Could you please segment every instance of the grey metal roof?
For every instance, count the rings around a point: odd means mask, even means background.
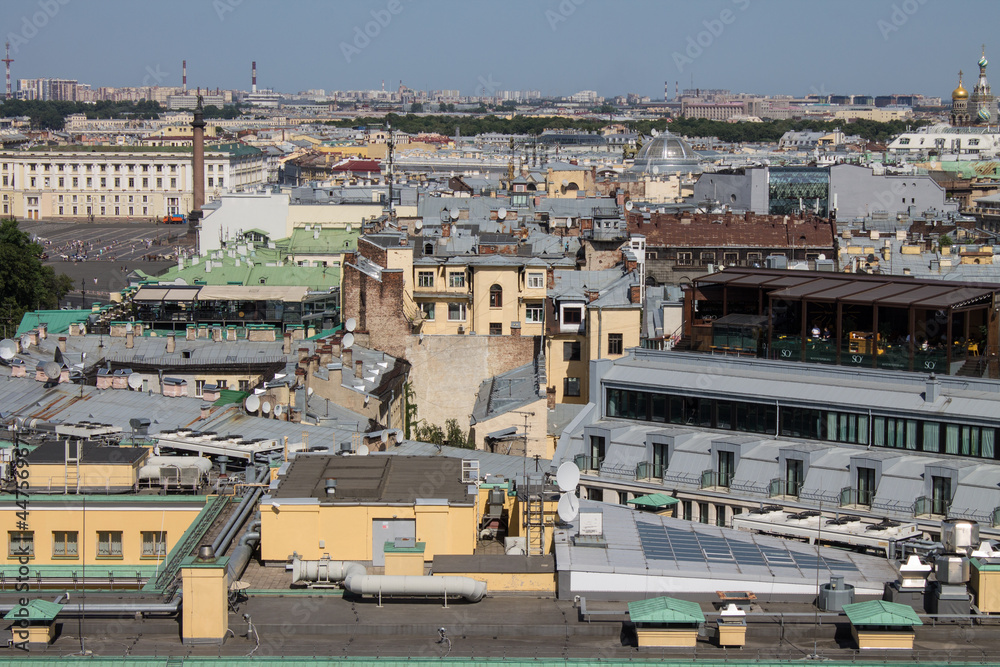
[[[539,377],[536,362],[531,362],[505,373],[485,380],[480,386],[472,414],[472,424],[488,420],[512,410],[516,409],[545,397],[544,388],[540,393]]]
[[[482,450],[467,449],[447,446],[439,446],[429,443],[407,440],[385,452],[372,452],[372,455],[416,455],[436,457],[440,456],[479,461],[481,478],[487,474],[502,477],[506,479],[521,479],[525,468],[529,474],[535,472],[535,462],[533,458],[529,460],[524,457],[495,453]],[[547,471],[550,466],[550,461],[542,458],[539,462],[539,471]]]

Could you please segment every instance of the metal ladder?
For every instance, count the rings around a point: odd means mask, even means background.
[[[526,496],[526,555],[544,555],[546,541],[545,536],[544,477],[540,475],[529,475],[525,486]]]

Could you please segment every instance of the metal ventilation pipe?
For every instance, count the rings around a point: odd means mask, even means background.
[[[433,596],[458,595],[470,602],[479,602],[487,593],[487,584],[469,577],[449,576],[383,575],[368,575],[352,574],[344,580],[344,589],[356,595],[407,596]]]

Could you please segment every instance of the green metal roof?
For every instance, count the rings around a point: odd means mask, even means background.
[[[627,504],[643,507],[654,508],[658,509],[672,506],[678,503],[678,499],[667,494],[659,493],[654,493],[637,497],[629,500]]]
[[[37,327],[42,323],[46,324],[48,333],[53,335],[67,333],[71,324],[85,322],[92,312],[89,308],[85,310],[41,310],[25,313],[15,335],[20,336]]]
[[[993,572],[1000,571],[1000,562],[990,562],[982,560],[978,558],[973,558],[969,560],[973,567],[980,571],[989,571]]]
[[[25,605],[19,605],[15,607],[4,616],[5,620],[49,621],[53,621],[65,605],[39,599],[33,599]]]
[[[874,600],[859,603],[845,604],[842,609],[854,626],[909,626],[922,625],[922,622],[912,607],[903,604],[888,602],[881,600]]]
[[[307,338],[307,340],[318,340],[334,334],[341,330],[343,327],[342,323],[330,329],[327,329],[320,331],[314,335]]]
[[[213,404],[213,406],[222,406],[232,404],[241,404],[243,400],[250,392],[228,389],[224,389],[219,392],[219,397]]]
[[[394,542],[386,541],[383,549],[384,553],[425,553],[425,542],[416,542],[414,547],[396,547]]]
[[[645,600],[630,602],[628,606],[630,618],[633,622],[650,623],[700,623],[705,621],[705,617],[698,603],[664,596]]]

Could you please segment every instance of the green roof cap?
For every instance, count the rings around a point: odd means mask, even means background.
[[[15,335],[20,336],[37,327],[44,322],[47,326],[48,334],[52,335],[66,333],[69,329],[70,324],[84,322],[93,312],[89,309],[83,310],[39,310],[25,313]]]
[[[415,546],[405,547],[396,547],[393,541],[386,541],[383,548],[384,553],[425,553],[425,542],[416,542]]]
[[[881,600],[874,600],[859,603],[845,604],[842,609],[853,625],[886,626],[909,626],[922,625],[922,622],[912,607],[903,604],[888,602]]]
[[[658,493],[651,494],[640,496],[628,501],[626,504],[644,507],[655,508],[662,508],[669,507],[678,503],[678,499],[667,494]]]
[[[628,603],[629,616],[633,622],[650,623],[700,623],[705,621],[705,617],[698,603],[663,596],[640,601]]]
[[[62,609],[64,605],[39,599],[30,600],[27,605],[17,605],[3,617],[7,620],[50,621],[55,619],[58,614]]]

